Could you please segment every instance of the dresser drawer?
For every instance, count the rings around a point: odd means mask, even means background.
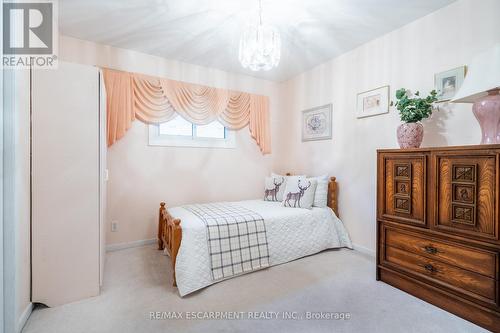
[[[477,273],[422,256],[393,247],[385,245],[384,261],[396,266],[424,276],[457,291],[464,293],[471,293],[478,296],[489,303],[496,303],[496,280]]]
[[[394,228],[383,226],[382,233],[383,241],[386,245],[407,251],[427,258],[432,259],[483,275],[493,279],[498,279],[498,252],[489,251],[465,246],[452,242],[438,240],[434,238]]]

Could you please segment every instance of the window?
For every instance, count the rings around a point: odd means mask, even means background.
[[[211,123],[206,125],[196,125],[191,123],[179,116],[172,120],[158,125],[150,125],[149,130],[149,145],[165,146],[194,147],[234,148],[235,144],[234,136],[234,132],[229,130],[217,121]]]
[[[177,117],[172,120],[159,125],[159,135],[182,136],[193,136],[193,129],[194,125],[193,125],[187,121],[180,117]]]

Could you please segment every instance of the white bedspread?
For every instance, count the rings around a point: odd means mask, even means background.
[[[271,266],[284,263],[331,248],[347,247],[352,249],[352,244],[344,226],[330,208],[314,208],[310,210],[297,208],[284,208],[280,202],[270,202],[261,200],[239,201],[239,205],[254,211],[263,217],[266,225]],[[168,209],[172,216],[181,219],[182,233],[182,239],[176,262],[176,278],[179,294],[183,296],[219,281],[213,281],[211,277],[207,240],[206,226],[196,215],[181,207],[176,207]]]

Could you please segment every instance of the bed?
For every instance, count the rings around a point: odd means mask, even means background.
[[[242,271],[227,275],[221,274],[214,276],[214,262],[212,257],[210,236],[198,208],[237,207],[241,210],[254,213],[262,219],[265,230],[266,251],[261,251],[267,256],[260,255],[265,258],[264,263],[258,258],[261,265],[259,269],[281,264],[328,249],[345,247],[352,248],[351,242],[345,227],[338,217],[337,188],[335,177],[331,177],[328,184],[328,192],[327,207],[322,208],[316,207],[309,209],[283,207],[282,202],[273,202],[261,200],[251,200],[228,203],[214,203],[213,206],[191,205],[167,208],[164,202],[160,203],[158,233],[158,250],[164,250],[170,257],[174,272],[173,277],[173,283],[178,289],[180,295],[184,296],[200,289],[228,278],[246,273]]]

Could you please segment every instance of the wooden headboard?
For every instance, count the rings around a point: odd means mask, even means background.
[[[336,181],[336,177],[330,177],[328,185],[328,190],[327,205],[334,211],[337,216],[338,217],[339,217],[338,204],[338,186]],[[293,174],[289,173],[286,173],[286,176],[290,176]]]

